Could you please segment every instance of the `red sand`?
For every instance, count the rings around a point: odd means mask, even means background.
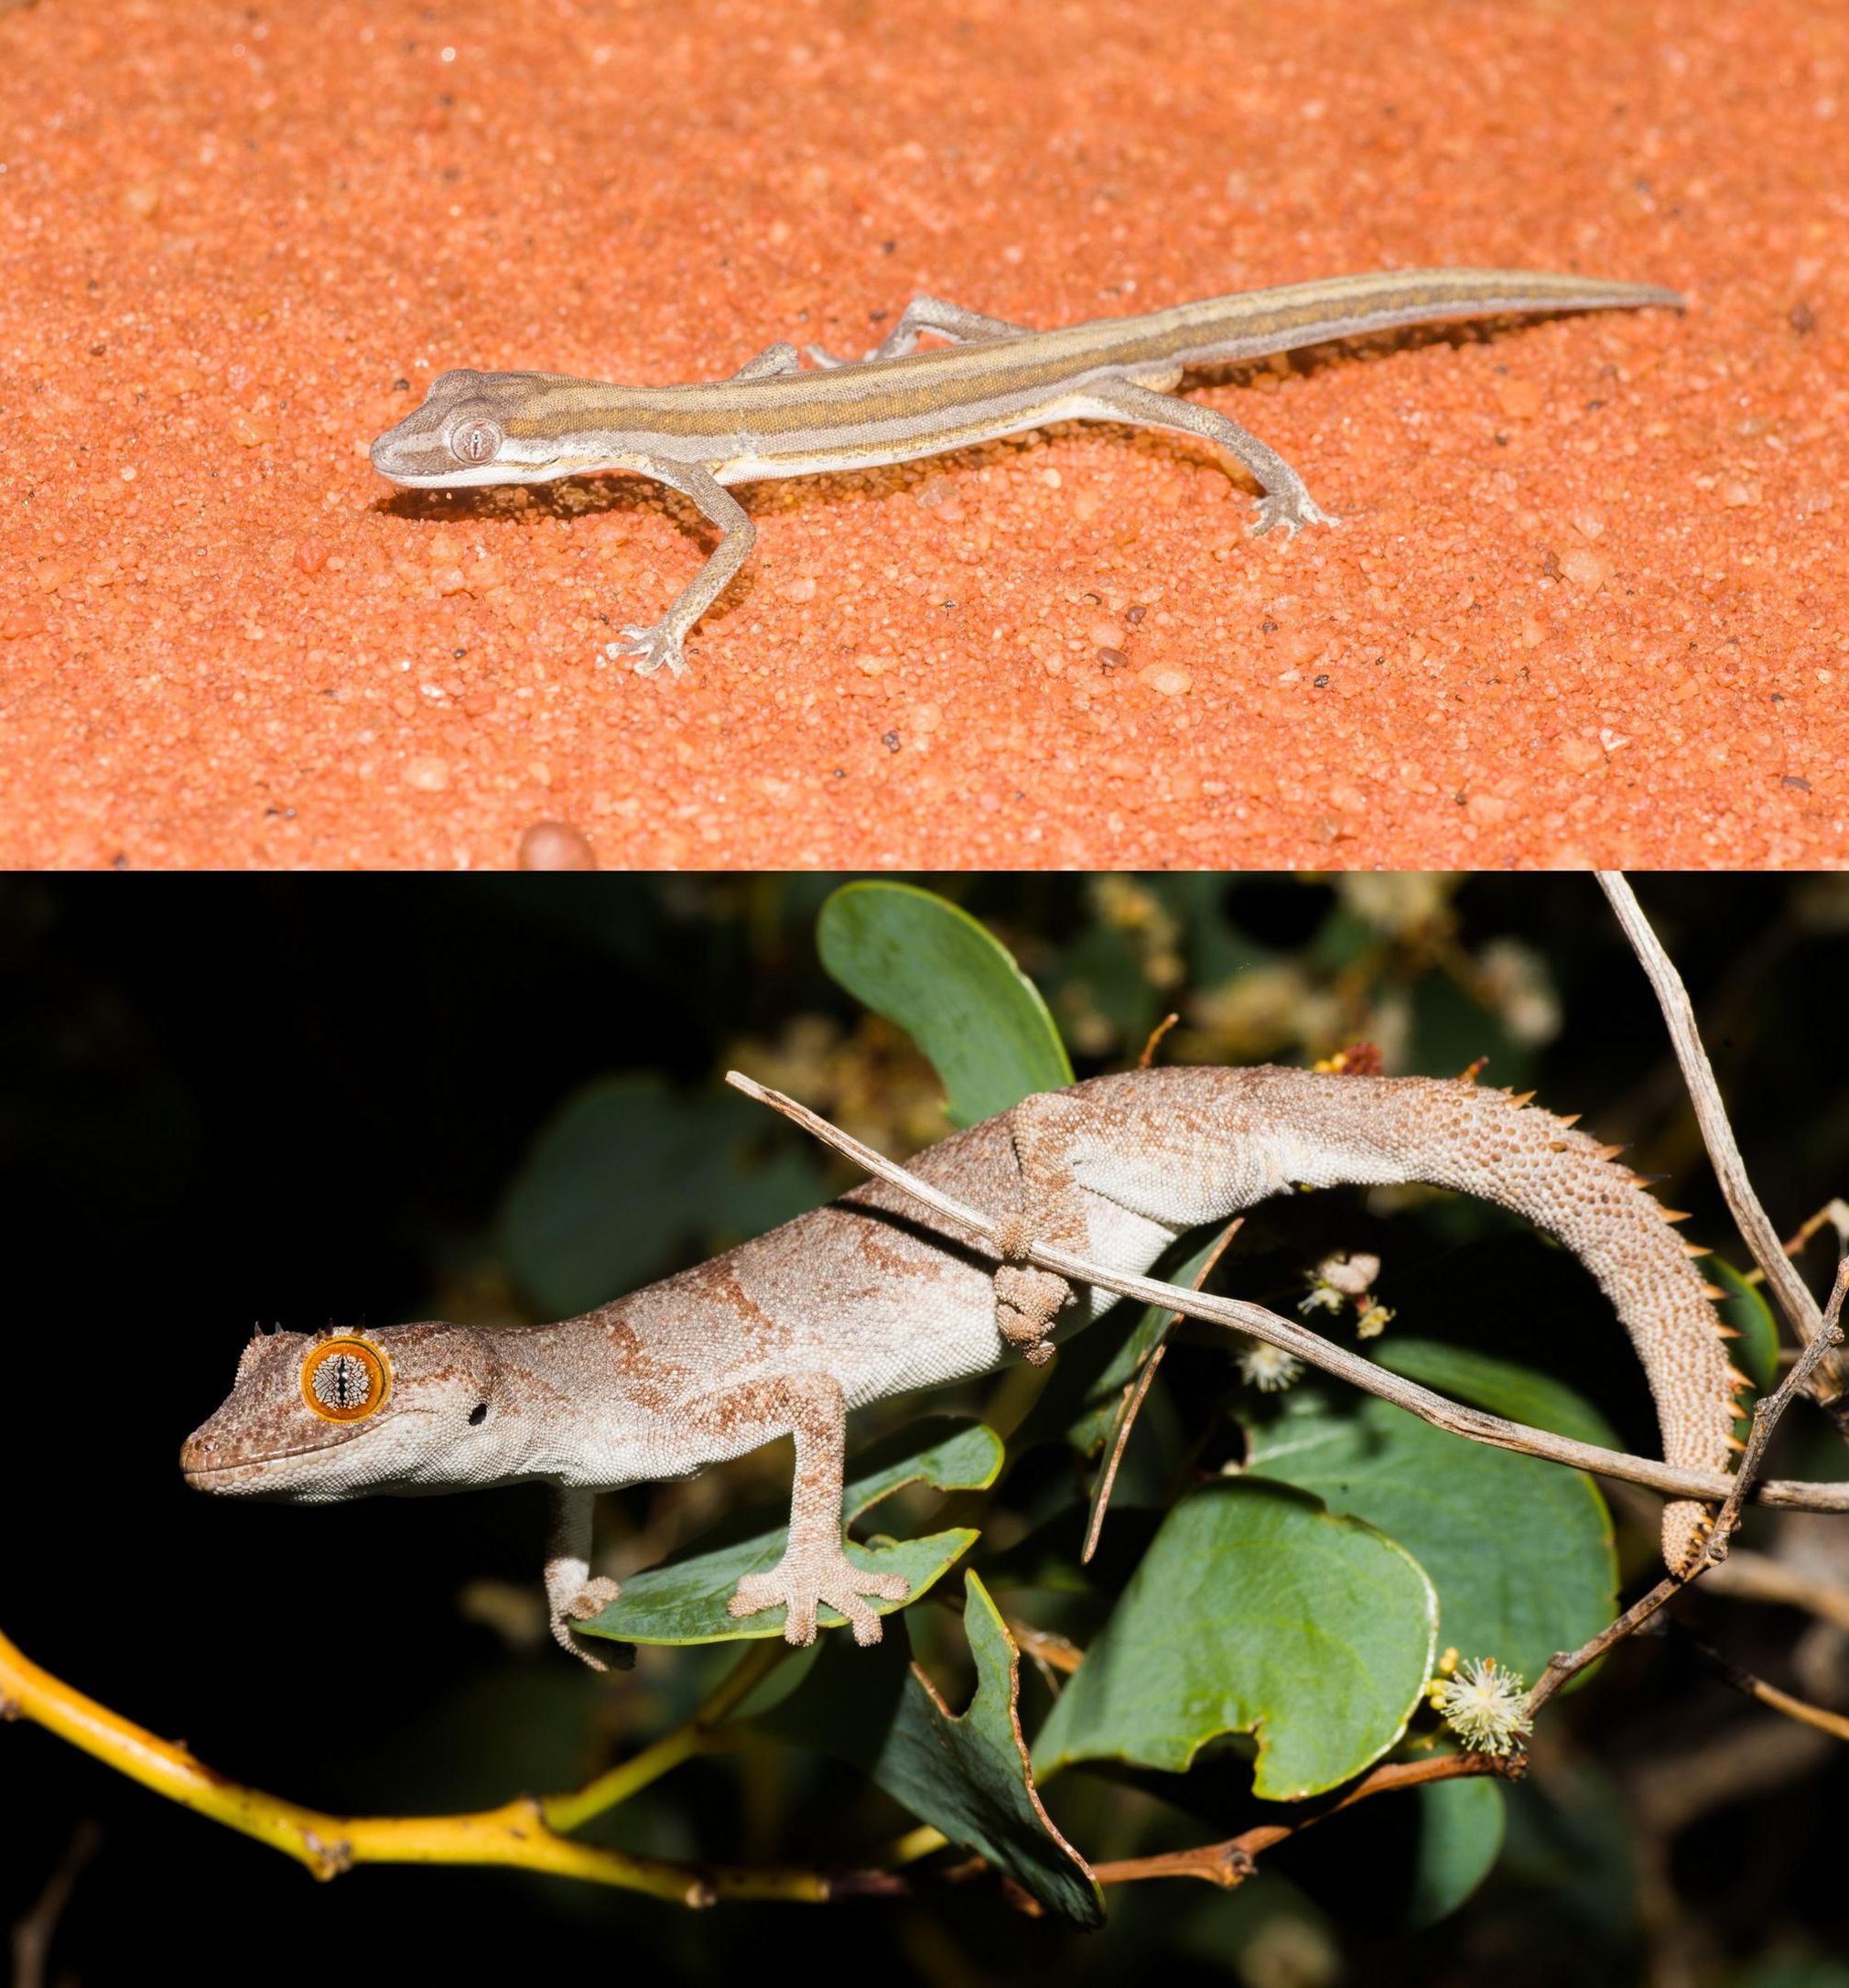
[[[14,864],[496,865],[533,850],[611,865],[1797,864],[1844,855],[1849,628],[1849,5],[1759,0],[1749,5],[1016,0],[554,0],[277,7],[49,0],[0,17],[0,858]],[[594,660],[616,622],[654,620],[712,542],[681,501],[624,478],[534,495],[392,496],[364,450],[449,365],[530,366],[650,383],[716,376],[783,335],[857,350],[918,289],[1040,325],[1387,264],[1548,266],[1681,286],[1693,308],[1395,341],[1198,392],[1281,448],[1343,528],[1252,541],[1248,498],[1184,443],[1089,427],[876,474],[754,486],[757,555],[690,643],[693,679],[679,686]]]

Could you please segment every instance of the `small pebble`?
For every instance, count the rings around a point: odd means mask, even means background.
[[[1604,585],[1611,571],[1610,560],[1587,549],[1573,549],[1559,557],[1559,566],[1562,574],[1576,586],[1589,591],[1595,591]]]
[[[543,821],[527,827],[521,838],[517,858],[519,870],[529,871],[594,870],[599,866],[590,841],[575,827],[559,822]]]
[[[1159,694],[1167,697],[1180,697],[1187,694],[1192,687],[1193,678],[1191,672],[1178,665],[1157,664],[1149,665],[1139,673],[1141,680]]]

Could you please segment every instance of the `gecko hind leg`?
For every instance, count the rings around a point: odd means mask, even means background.
[[[1020,1260],[1030,1244],[1038,1242],[1084,1252],[1089,1241],[1089,1226],[1068,1160],[1073,1123],[1081,1107],[1068,1094],[1039,1093],[1022,1099],[1009,1114],[1009,1129],[1020,1178],[1020,1196],[1016,1209],[1000,1219],[995,1240],[1003,1260],[994,1274],[998,1329],[1005,1342],[1021,1350],[1030,1365],[1043,1365],[1054,1354],[1050,1337],[1060,1313],[1074,1298],[1067,1280]]]
[[[1335,524],[1338,521],[1315,503],[1297,471],[1263,441],[1216,411],[1124,378],[1096,384],[1086,388],[1083,405],[1073,410],[1079,418],[1114,421],[1195,436],[1233,455],[1251,474],[1260,486],[1259,516],[1252,529],[1256,536],[1281,525],[1288,536],[1308,524]]]
[[[953,342],[979,342],[1027,335],[1031,328],[975,312],[925,294],[909,301],[897,324],[863,357],[869,362],[904,356],[915,350],[920,335],[927,330]],[[835,366],[846,362],[812,345],[806,349],[819,365]]]
[[[735,381],[784,375],[799,371],[801,367],[800,355],[794,344],[787,341],[776,341],[745,362],[731,377]]]

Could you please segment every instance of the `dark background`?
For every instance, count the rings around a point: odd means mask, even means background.
[[[627,1712],[549,1647],[526,1650],[457,1607],[470,1582],[537,1583],[541,1500],[526,1491],[301,1510],[203,1499],[180,1483],[178,1443],[221,1400],[254,1320],[303,1328],[443,1314],[523,1315],[500,1268],[496,1210],[538,1128],[576,1086],[611,1070],[654,1069],[678,1086],[708,1087],[741,1037],[773,1038],[795,1013],[823,1016],[851,1041],[859,1010],[818,969],[811,933],[826,880],[541,879],[497,881],[0,884],[0,1200],[7,1241],[9,1355],[0,1371],[0,1625],[32,1659],[236,1778],[318,1807],[401,1811],[481,1804],[572,1781],[672,1719],[679,1686],[637,1674]],[[1552,1795],[1520,1811],[1504,1867],[1462,1915],[1416,1937],[1394,1921],[1391,1816],[1357,1816],[1319,1831],[1262,1883],[1302,1887],[1326,1960],[1253,1945],[1248,1896],[1151,1885],[1114,1894],[1111,1928],[1083,1941],[1017,1917],[981,1884],[910,1902],[694,1913],[510,1872],[368,1868],[319,1886],[292,1863],[144,1791],[27,1723],[0,1729],[0,1923],[26,1915],[86,1823],[97,1833],[55,1938],[51,1978],[81,1983],[654,1972],[715,1981],[782,1959],[928,1981],[1127,1976],[1150,1964],[1183,1980],[1562,1979],[1830,1983],[1845,1932],[1834,1824],[1849,1790],[1841,1751],[1735,1698],[1664,1646],[1637,1646],[1573,1704]],[[1689,980],[1756,1183],[1783,1232],[1849,1184],[1842,1022],[1849,892],[1830,879],[1643,878],[1638,891]],[[1476,1027],[1444,977],[1442,955],[1512,935],[1543,958],[1564,1015],[1554,1041],[1491,1067],[1678,1175],[1665,1194],[1696,1213],[1690,1232],[1744,1260],[1702,1162],[1646,986],[1589,879],[1477,879],[1452,900],[1448,935],[1402,968],[1421,995],[1413,1043]],[[1210,916],[1218,973],[1242,947],[1325,978],[1332,885],[1245,880],[1194,887],[1182,951],[1193,989]],[[697,1766],[623,1820],[615,1837],[670,1855],[791,1854],[791,1842],[756,1843],[751,1769],[728,1760]],[[946,884],[1052,985],[1111,937],[1083,880],[1004,877]],[[1641,1779],[1721,1734],[1739,1756],[1737,1779],[1671,1832],[1638,1821]],[[836,1770],[788,1765],[809,1856],[866,1850],[859,1793]],[[1692,1617],[1739,1659],[1777,1676],[1806,1618],[1717,1602]],[[1781,1471],[1831,1467],[1813,1426],[1788,1441]],[[1080,1074],[1133,1060],[1141,1034],[1125,1024]],[[1827,1248],[1804,1259],[1814,1285],[1827,1279]]]

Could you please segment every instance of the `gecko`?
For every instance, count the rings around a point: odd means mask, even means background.
[[[812,370],[789,341],[773,342],[727,380],[654,387],[619,384],[538,372],[446,371],[433,381],[421,405],[373,441],[370,459],[388,481],[416,490],[543,483],[574,476],[625,470],[683,492],[722,535],[705,566],[654,624],[628,626],[601,652],[611,661],[633,658],[638,674],[685,673],[685,638],[745,563],[756,527],[726,486],[778,478],[860,470],[918,459],[1068,420],[1108,422],[1185,434],[1242,464],[1260,486],[1254,534],[1336,522],[1316,505],[1297,471],[1262,441],[1224,415],[1172,393],[1186,373],[1414,324],[1465,318],[1683,305],[1673,289],[1551,273],[1443,268],[1364,274],[1262,289],[1043,331],[919,295],[864,361],[845,362],[811,345]],[[918,351],[924,332],[948,342]]]
[[[854,1566],[844,1554],[842,1502],[846,1417],[859,1406],[993,1371],[1021,1355],[1039,1363],[1113,1301],[1020,1260],[1032,1242],[1068,1248],[1114,1270],[1141,1275],[1181,1234],[1299,1187],[1418,1182],[1482,1196],[1529,1219],[1573,1250],[1595,1276],[1627,1331],[1653,1392],[1668,1461],[1709,1471],[1726,1466],[1741,1375],[1730,1363],[1714,1296],[1666,1212],[1609,1147],[1521,1098],[1460,1080],[1320,1074],[1281,1066],[1139,1068],[1036,1095],[924,1151],[913,1171],[1003,1225],[989,1244],[878,1180],[707,1261],[561,1324],[494,1328],[424,1321],[366,1331],[258,1332],[245,1346],[229,1398],[182,1445],[182,1472],[201,1491],[311,1503],[541,1480],[554,1487],[546,1588],[554,1638],[597,1669],[606,1668],[571,1632],[621,1593],[615,1581],[589,1575],[591,1499],[597,1490],[684,1477],[788,1435],[795,1455],[786,1550],[774,1569],[741,1579],[729,1606],[740,1618],[782,1604],[788,1641],[812,1642],[820,1604],[839,1612],[862,1645],[879,1639],[881,1620],[867,1597],[904,1602],[903,1580]],[[1665,1507],[1661,1547],[1671,1569],[1688,1569],[1704,1550],[1707,1520],[1701,1504],[1681,1498]]]

